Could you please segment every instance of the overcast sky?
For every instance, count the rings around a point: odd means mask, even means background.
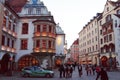
[[[103,12],[105,4],[107,0],[40,0],[43,1],[49,12],[50,11],[51,13],[54,17],[56,23],[60,23],[59,24],[64,31],[64,33],[66,34],[66,38],[68,45],[68,49],[71,46],[74,41],[75,40],[79,37],[78,34],[82,29],[90,20],[91,18],[92,20],[93,16],[96,16],[96,13],[100,13]],[[110,0],[113,1],[118,1],[116,0]]]

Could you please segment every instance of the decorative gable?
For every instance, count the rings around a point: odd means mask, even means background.
[[[115,7],[115,3],[112,1],[107,1],[104,8],[103,15],[104,15],[108,13],[114,9]]]

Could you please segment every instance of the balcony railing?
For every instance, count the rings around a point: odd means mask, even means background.
[[[8,29],[5,27],[3,27],[2,30],[15,37],[17,37],[17,33],[13,31]]]
[[[55,49],[47,48],[39,48],[35,47],[37,48],[33,48],[33,52],[46,52],[51,53],[55,53]]]
[[[56,37],[54,33],[44,32],[35,32],[34,35],[34,37],[43,36],[45,36],[55,38]]]
[[[6,51],[7,51],[15,53],[17,51],[15,50],[17,49],[6,46],[3,46],[2,44],[1,50]]]

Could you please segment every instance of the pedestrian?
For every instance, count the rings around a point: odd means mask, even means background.
[[[88,67],[88,74],[91,75],[92,73],[92,68],[90,64]]]
[[[78,64],[78,68],[79,76],[80,78],[82,74],[82,65]]]
[[[68,78],[69,72],[68,66],[70,65],[66,64],[65,73],[65,77]]]
[[[68,65],[68,73],[67,71],[68,76],[66,77],[71,77],[71,71],[72,73],[71,66],[72,65]]]
[[[76,64],[76,63],[75,61],[72,65],[74,70],[75,70]]]
[[[61,79],[62,77],[62,76],[64,69],[63,65],[60,65],[59,69],[58,69],[60,73],[59,76]]]
[[[101,69],[100,73],[98,77],[100,76],[101,78],[101,80],[110,80],[108,78],[108,76],[107,72],[103,69],[105,68],[101,68]]]
[[[95,65],[92,65],[92,70],[94,76],[95,74]]]
[[[89,68],[88,64],[87,66],[86,64],[85,68],[87,76],[88,76]]]
[[[63,76],[65,79],[66,75],[66,64],[63,65],[64,69],[63,72]]]
[[[100,73],[101,69],[100,66],[96,66],[96,71],[97,75],[96,80],[98,80]]]
[[[72,77],[73,69],[72,64],[70,67],[70,77]]]

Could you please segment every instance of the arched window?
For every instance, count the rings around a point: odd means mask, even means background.
[[[28,23],[23,23],[22,26],[22,34],[28,34]]]
[[[120,10],[117,10],[117,14],[120,14]]]
[[[23,67],[30,66],[38,66],[39,64],[39,62],[34,56],[30,55],[26,55],[22,57],[21,57],[19,61],[18,62],[18,68],[20,71]]]
[[[110,21],[111,19],[111,15],[108,15],[106,18],[106,22]]]

